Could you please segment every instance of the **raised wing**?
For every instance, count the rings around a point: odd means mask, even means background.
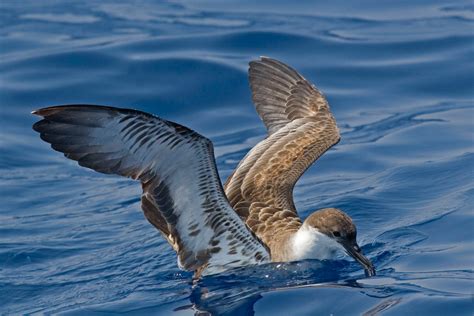
[[[275,233],[276,225],[267,225],[257,233],[257,227],[262,227],[263,222],[282,210],[286,211],[284,216],[288,221],[295,222],[297,215],[292,196],[294,185],[307,168],[326,151],[340,140],[340,136],[336,123],[325,98],[317,89],[292,68],[274,59],[263,57],[259,60],[250,62],[249,77],[253,100],[258,113],[268,130],[268,137],[256,145],[246,156],[226,183],[225,190],[231,205],[243,219],[247,221],[248,226],[263,240]],[[255,203],[263,203],[267,208],[251,206]],[[267,215],[262,217],[262,209],[266,209]]]
[[[269,135],[274,133],[291,122],[299,119],[310,118],[314,120],[319,120],[323,124],[333,127],[333,133],[337,134],[337,140],[339,137],[335,121],[330,112],[329,106],[325,98],[319,90],[305,79],[295,70],[279,61],[267,57],[263,57],[259,60],[250,62],[249,73],[249,79],[252,92],[252,98],[258,113],[267,128]]]
[[[199,274],[212,274],[234,267],[268,261],[269,256],[266,249],[252,234],[230,206],[223,191],[218,175],[214,159],[212,142],[197,133],[183,126],[170,122],[140,111],[101,106],[83,105],[53,106],[32,112],[45,118],[33,125],[33,129],[39,132],[43,140],[51,144],[52,148],[63,153],[68,158],[78,161],[79,165],[104,173],[121,175],[141,181],[143,189],[142,208],[147,218],[166,238],[177,252],[179,265],[186,270],[195,271]]]

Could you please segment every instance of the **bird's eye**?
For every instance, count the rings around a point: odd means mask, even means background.
[[[336,237],[340,237],[341,235],[342,234],[338,231],[335,231],[334,233],[333,231],[333,235]]]

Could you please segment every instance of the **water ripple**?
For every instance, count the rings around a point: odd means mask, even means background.
[[[472,241],[474,182],[472,43],[473,5],[461,0],[448,5],[433,1],[380,3],[364,0],[353,6],[339,0],[326,3],[304,1],[295,6],[283,1],[197,2],[184,0],[156,3],[139,0],[132,3],[105,1],[83,2],[29,1],[4,3],[0,11],[0,192],[4,198],[0,211],[0,309],[2,313],[133,314],[290,314],[296,310],[304,314],[472,314]],[[293,65],[325,92],[342,133],[342,140],[302,176],[295,189],[295,203],[302,217],[321,207],[339,207],[351,215],[358,227],[358,241],[377,267],[378,277],[365,279],[359,266],[351,261],[309,261],[244,268],[192,283],[192,274],[178,270],[175,255],[160,235],[144,218],[140,210],[140,186],[131,180],[102,175],[78,168],[39,140],[31,128],[34,119],[28,112],[42,106],[82,102],[137,108],[189,126],[213,140],[219,170],[224,181],[248,150],[267,134],[252,105],[247,80],[247,62],[261,55],[273,56]]]

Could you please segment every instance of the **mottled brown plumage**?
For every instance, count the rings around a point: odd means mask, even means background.
[[[292,196],[295,183],[309,166],[341,138],[325,97],[311,84],[293,69],[278,61],[264,57],[250,63],[249,80],[256,109],[268,130],[268,136],[249,152],[226,182],[224,192],[217,173],[212,144],[209,140],[186,127],[140,111],[93,105],[73,105],[49,107],[32,112],[44,118],[32,126],[51,147],[83,166],[104,173],[121,175],[140,181],[142,186],[142,209],[148,221],[158,229],[177,253],[179,266],[186,270],[194,271],[196,276],[217,273],[235,267],[272,261],[289,261],[307,258],[327,258],[339,244],[372,275],[376,272],[372,265],[362,254],[356,242],[356,229],[350,218],[340,210],[326,209],[312,213],[303,224],[297,213]]]
[[[293,188],[297,181],[309,166],[327,150],[339,141],[340,135],[328,104],[321,92],[293,69],[278,61],[263,56],[262,60],[250,62],[249,79],[252,92],[252,97],[258,113],[268,130],[268,136],[254,147],[240,163],[234,173],[230,176],[225,185],[225,191],[231,205],[254,233],[269,247],[273,261],[285,261],[288,257],[284,246],[289,239],[302,225],[293,202]]]

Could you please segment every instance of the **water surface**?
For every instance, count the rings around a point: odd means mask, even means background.
[[[8,313],[112,314],[116,313],[189,315],[199,311],[221,314],[288,315],[293,314],[473,315],[473,218],[474,192],[473,29],[474,7],[470,1],[402,1],[382,3],[374,0],[321,2],[303,1],[297,6],[285,1],[237,1],[231,2],[178,0],[168,2],[58,1],[3,1],[0,5],[0,190],[3,202],[0,209],[0,312]],[[359,226],[359,242],[377,267],[378,277],[367,279],[358,265],[350,260],[328,262],[310,261],[247,268],[191,283],[191,274],[178,270],[174,252],[140,212],[140,186],[131,180],[94,173],[52,151],[30,128],[35,119],[29,112],[43,106],[72,103],[90,103],[136,108],[188,126],[213,140],[220,174],[224,181],[248,150],[266,135],[251,102],[246,73],[248,61],[261,55],[272,56],[293,66],[325,92],[342,133],[342,141],[327,153],[301,178],[295,189],[295,203],[302,217],[321,207],[337,207],[346,211]]]

